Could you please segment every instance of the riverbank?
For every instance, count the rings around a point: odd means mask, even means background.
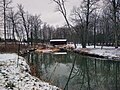
[[[85,48],[81,48],[83,47],[79,44],[78,43],[77,48],[74,48],[73,45],[69,46],[71,45],[62,48],[65,49],[62,51],[67,51],[65,50],[70,51],[72,51],[76,53],[80,53],[78,54],[89,56],[98,58],[102,58],[112,60],[120,60],[120,47],[116,49],[114,48],[116,47],[108,46],[104,46],[100,47],[102,46],[96,46],[94,49],[94,46],[88,46]],[[57,52],[58,51],[59,53],[60,49],[54,49],[56,48],[49,49],[51,48],[39,49],[39,48],[35,51],[37,52],[44,53],[48,53]],[[69,47],[73,47],[71,48],[69,48]]]
[[[30,48],[28,46],[24,44],[20,44],[20,46],[17,42],[16,44],[14,43],[7,43],[6,47],[4,44],[5,43],[0,43],[0,52],[4,53],[8,52],[6,53],[18,53],[18,51],[20,51]]]
[[[96,46],[96,48],[95,48],[92,46],[87,46],[87,48],[81,48],[81,46],[78,46],[77,48],[73,50],[74,52],[79,53],[83,55],[86,55],[94,57],[103,58],[111,60],[120,60],[120,47],[116,49],[113,47],[103,46],[102,50],[101,47],[102,46]]]
[[[50,85],[50,84],[40,80],[39,79],[35,77],[30,75],[30,69],[25,59],[19,56],[19,58],[17,54],[0,54],[0,83],[1,81],[0,86],[0,90],[59,90],[59,88],[55,86]]]

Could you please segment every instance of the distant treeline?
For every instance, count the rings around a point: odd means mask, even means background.
[[[1,28],[1,34],[3,34],[4,38],[5,39],[0,39],[1,43],[3,40],[5,43],[11,41],[20,41],[25,42],[29,44],[36,43],[42,43],[49,42],[50,39],[57,38],[66,38],[68,41],[76,43],[81,43],[84,49],[86,46],[87,45],[95,45],[93,46],[100,45],[108,45],[115,46],[116,49],[120,43],[120,0],[83,0],[80,5],[79,7],[73,7],[73,9],[71,11],[70,17],[68,20],[67,14],[64,3],[69,3],[64,1],[66,0],[52,0],[55,2],[59,5],[57,9],[59,10],[57,11],[63,11],[60,13],[62,13],[65,19],[66,23],[64,26],[60,27],[53,27],[41,20],[41,16],[39,15],[35,15],[29,14],[29,12],[24,11],[24,9],[23,5],[19,4],[15,8],[19,9],[16,11],[14,10],[11,0],[1,0],[0,5],[1,13],[0,15],[2,19]],[[64,8],[59,8],[61,4]]]

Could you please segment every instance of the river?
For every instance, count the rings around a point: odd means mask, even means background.
[[[60,53],[62,54],[56,53],[31,53],[26,56],[27,61],[31,67],[32,73],[34,75],[38,77],[42,80],[48,82],[61,88],[64,90],[119,90],[120,86],[120,62],[116,61],[106,60],[99,59],[97,58],[93,58],[85,56],[80,55],[75,53],[69,52],[65,53]]]

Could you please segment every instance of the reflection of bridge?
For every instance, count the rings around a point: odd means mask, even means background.
[[[68,53],[66,52],[55,52],[52,54],[57,55],[66,55]]]

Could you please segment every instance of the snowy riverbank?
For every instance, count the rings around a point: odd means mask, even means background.
[[[18,55],[14,54],[0,54],[0,90],[60,90],[55,86],[49,85],[49,83],[44,82],[35,77],[30,75],[29,73],[30,71],[29,67],[24,58],[20,57],[19,58],[19,62],[18,59]]]
[[[113,47],[103,46],[102,50],[101,47],[102,46],[96,46],[96,48],[95,48],[92,46],[87,46],[87,48],[82,48],[81,45],[78,45],[76,49],[74,51],[78,52],[79,53],[87,54],[91,56],[93,56],[91,55],[98,57],[96,56],[101,57],[112,60],[120,60],[120,47],[117,49],[116,49]]]

